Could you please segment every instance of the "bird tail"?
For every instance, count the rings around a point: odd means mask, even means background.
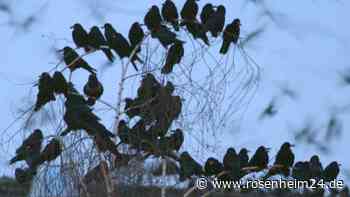
[[[114,62],[114,56],[111,50],[109,49],[102,49],[103,52],[107,58],[110,62]]]
[[[132,58],[131,62],[135,70],[138,71],[138,69],[136,65],[135,61],[137,61],[142,64],[145,63],[136,55],[135,54]]]
[[[9,165],[11,165],[20,160],[16,157],[18,156],[13,157],[9,162]]]
[[[222,54],[226,54],[228,51],[230,44],[231,43],[223,41],[222,46],[220,50],[221,55]]]

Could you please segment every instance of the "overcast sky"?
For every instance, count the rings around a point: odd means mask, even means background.
[[[232,146],[239,148],[244,146],[254,151],[258,145],[264,144],[273,148],[271,152],[275,154],[281,144],[285,141],[294,141],[291,131],[302,127],[306,119],[312,119],[318,128],[324,126],[328,120],[332,108],[349,104],[349,87],[339,87],[338,73],[349,67],[348,54],[350,43],[350,28],[348,24],[350,5],[349,1],[322,0],[264,1],[267,9],[275,14],[276,18],[270,18],[263,14],[262,8],[248,2],[227,0],[212,0],[213,4],[225,4],[227,12],[227,21],[240,17],[242,24],[242,36],[264,25],[266,26],[264,33],[256,40],[247,45],[246,50],[261,67],[261,79],[258,91],[239,124],[238,131],[229,130],[220,133],[214,141],[221,143],[215,151],[202,149],[201,153],[195,153],[195,144],[190,138],[186,139],[185,146],[194,151],[197,159],[202,161],[209,156],[222,157],[226,148]],[[80,22],[87,27],[94,25],[103,25],[106,21],[110,22],[121,32],[126,35],[131,24],[135,21],[143,22],[143,17],[148,8],[153,4],[161,5],[161,1],[124,1],[120,0],[86,1],[81,0],[71,1],[65,0],[59,1],[39,0],[34,2],[15,0],[9,4],[15,9],[11,18],[0,12],[0,42],[2,46],[0,50],[0,57],[1,111],[0,130],[5,129],[14,120],[17,107],[23,105],[23,100],[30,92],[36,90],[27,84],[33,82],[41,72],[49,70],[57,63],[57,58],[53,52],[52,47],[72,46],[70,26],[76,22]],[[344,130],[341,137],[331,141],[327,141],[327,145],[332,147],[332,151],[320,158],[326,164],[332,160],[341,161],[343,170],[350,168],[350,158],[345,155],[349,147],[350,134],[346,132],[348,128],[349,113],[339,116],[344,124]],[[286,84],[297,91],[299,98],[295,101],[284,97],[278,100],[279,113],[276,117],[262,121],[258,121],[259,115],[265,106],[275,97],[280,94],[280,84]],[[115,103],[116,95],[115,86],[119,73],[119,69],[115,66],[102,74],[101,79],[106,85],[103,99]],[[15,144],[11,143],[1,146],[0,151],[0,165],[5,167],[0,169],[0,174],[12,174],[13,167],[8,167],[6,163],[14,152]],[[7,25],[7,20],[22,21],[29,15],[37,12],[38,21],[25,32],[11,25]],[[318,149],[300,143],[295,149],[297,159],[308,159],[313,153],[320,153]],[[72,79],[80,82],[80,88],[86,79],[86,73],[78,71]],[[98,55],[87,58],[95,65],[100,65],[104,63]],[[112,125],[113,112],[105,113],[106,124]],[[175,1],[179,7],[183,5],[184,1]],[[15,132],[17,124],[7,132]],[[203,5],[210,1],[202,0],[198,4]],[[215,143],[207,137],[208,143]],[[1,140],[9,138],[6,134]],[[22,137],[17,135],[17,141]],[[85,6],[82,2],[89,2]],[[230,122],[226,124],[238,124]]]

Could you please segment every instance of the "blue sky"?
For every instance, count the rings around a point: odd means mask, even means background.
[[[319,0],[307,1],[302,0],[284,1],[277,1],[267,0],[263,1],[268,9],[278,17],[273,21],[263,13],[262,9],[251,3],[246,3],[242,0],[238,1],[226,0],[212,0],[212,4],[224,4],[227,9],[227,15],[228,21],[240,17],[242,24],[242,37],[257,28],[266,25],[264,33],[257,39],[246,46],[246,51],[261,65],[261,79],[258,90],[242,119],[225,123],[232,126],[225,130],[221,131],[214,137],[210,134],[200,135],[201,139],[211,145],[218,142],[214,149],[199,148],[198,144],[191,136],[198,134],[191,132],[185,142],[185,149],[191,150],[197,159],[202,161],[209,156],[222,157],[226,148],[231,145],[238,148],[245,147],[254,150],[259,144],[265,144],[273,148],[271,153],[275,153],[284,141],[294,141],[290,128],[299,129],[306,119],[313,119],[317,126],[326,124],[328,120],[331,109],[348,104],[349,87],[339,87],[338,72],[349,67],[348,53],[350,42],[350,29],[348,25],[350,2],[344,1]],[[31,91],[36,90],[29,85],[17,85],[32,82],[41,72],[49,70],[58,61],[52,51],[52,47],[61,48],[66,45],[72,45],[70,26],[76,22],[80,22],[87,27],[94,25],[102,25],[107,21],[111,22],[119,31],[126,35],[131,24],[135,21],[143,22],[143,17],[148,8],[153,4],[161,5],[161,1],[118,1],[106,0],[46,1],[42,0],[33,2],[16,0],[11,2],[11,6],[15,6],[14,17],[16,21],[21,21],[29,14],[37,12],[43,8],[38,21],[25,33],[11,26],[4,25],[0,26],[0,42],[3,46],[0,50],[1,63],[0,80],[2,90],[0,94],[1,98],[1,112],[0,129],[4,130],[15,117],[15,111],[18,106],[23,104],[23,98]],[[330,153],[320,158],[325,164],[333,160],[340,161],[345,169],[350,169],[350,159],[344,155],[349,147],[348,142],[350,134],[345,131],[350,127],[347,123],[350,115],[344,114],[339,117],[343,120],[345,129],[341,137],[331,141],[326,141],[328,145],[334,147]],[[280,84],[287,84],[301,95],[297,101],[284,98],[278,100],[278,105],[280,109],[278,116],[264,121],[258,121],[259,114],[272,98],[280,94]],[[102,74],[100,79],[107,84],[103,99],[115,104],[117,94],[115,89],[120,70],[117,65]],[[15,142],[0,147],[0,165],[4,167],[0,169],[0,174],[12,174],[13,167],[7,167],[6,162],[14,152]],[[297,159],[307,159],[319,150],[300,143],[295,149]],[[98,68],[103,62],[100,54],[94,54],[86,59]],[[78,71],[73,78],[80,88],[86,79],[86,73]],[[113,112],[103,113],[104,121],[108,126],[112,126]],[[129,83],[128,94],[136,94],[129,91],[138,86],[138,81],[134,80]],[[0,12],[0,24],[6,23],[8,17]],[[198,4],[203,5],[209,1],[201,0]],[[177,5],[182,6],[184,1],[176,1]],[[8,131],[15,132],[17,124]],[[17,142],[23,136],[19,135],[15,138]],[[82,4],[88,2],[86,6]]]

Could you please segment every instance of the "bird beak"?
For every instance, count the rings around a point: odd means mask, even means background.
[[[293,144],[289,145],[292,147],[295,147],[295,145]]]
[[[69,28],[71,29],[75,28],[74,27],[74,25]]]
[[[268,147],[267,146],[266,150],[269,151],[272,149]]]
[[[102,26],[99,28],[103,29],[106,27]]]

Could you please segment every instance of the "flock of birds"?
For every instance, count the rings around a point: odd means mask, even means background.
[[[63,119],[68,127],[60,133],[60,137],[53,138],[42,151],[43,135],[41,130],[37,129],[23,141],[22,145],[16,150],[16,155],[11,159],[10,164],[20,161],[25,161],[28,167],[23,169],[18,167],[15,171],[16,179],[21,183],[31,181],[36,174],[39,166],[45,162],[50,162],[56,159],[63,151],[63,145],[62,138],[72,131],[84,130],[93,140],[100,152],[111,152],[115,157],[117,163],[131,156],[118,152],[118,144],[126,144],[131,148],[146,153],[146,156],[168,156],[178,161],[180,165],[180,181],[190,179],[194,176],[213,176],[225,180],[239,180],[249,173],[269,169],[264,179],[277,174],[287,176],[291,175],[298,180],[308,180],[313,178],[327,182],[336,179],[339,173],[339,165],[336,161],[323,168],[316,154],[308,161],[302,161],[294,163],[294,155],[291,149],[292,145],[288,143],[283,144],[272,167],[268,166],[269,160],[268,149],[263,146],[259,147],[249,160],[248,149],[243,149],[237,154],[234,148],[228,149],[222,163],[218,160],[212,157],[208,159],[203,167],[190,156],[188,152],[178,153],[184,141],[184,135],[182,130],[178,128],[169,132],[173,121],[179,117],[182,108],[181,97],[173,95],[175,87],[169,80],[164,86],[150,73],[145,74],[138,89],[136,98],[126,98],[124,112],[130,120],[137,116],[141,118],[131,128],[126,120],[120,120],[118,127],[118,136],[121,142],[117,144],[112,139],[117,136],[108,130],[104,125],[100,123],[100,119],[93,111],[93,107],[98,99],[102,96],[104,89],[102,83],[98,80],[95,69],[91,66],[72,47],[63,47],[63,59],[71,74],[78,68],[84,69],[90,73],[88,80],[83,89],[85,97],[76,90],[72,82],[66,79],[61,71],[55,71],[52,77],[47,71],[41,74],[38,84],[38,93],[34,109],[35,113],[48,103],[56,100],[56,96],[61,95],[65,96],[65,113]],[[146,26],[152,38],[156,38],[164,48],[168,49],[166,60],[161,70],[161,74],[168,74],[172,72],[174,65],[180,62],[184,54],[184,42],[178,39],[175,32],[184,27],[196,39],[200,39],[209,46],[208,31],[212,37],[218,37],[222,31],[223,43],[219,53],[226,54],[231,44],[238,44],[240,32],[240,19],[235,19],[225,27],[225,7],[221,5],[215,6],[209,3],[204,6],[200,14],[200,20],[197,19],[198,7],[196,0],[187,0],[179,14],[175,5],[171,0],[166,0],[161,10],[154,4],[144,17],[144,25],[137,22],[132,24],[128,36],[129,41],[121,34],[116,31],[111,24],[107,23],[103,26],[104,34],[96,25],[88,32],[78,23],[72,26],[72,37],[76,47],[84,49],[86,54],[101,50],[109,61],[113,62],[115,58],[113,51],[122,59],[129,58],[136,71],[138,71],[137,62],[142,64],[143,60],[138,55],[142,49],[141,44],[148,35],[141,26]],[[274,110],[269,108],[269,112]]]
[[[217,159],[212,157],[208,158],[203,167],[190,156],[188,152],[183,152],[180,157],[180,180],[182,181],[196,177],[204,176],[209,177],[214,177],[219,180],[228,181],[238,181],[247,175],[254,172],[259,172],[264,170],[268,171],[261,178],[262,180],[266,180],[271,177],[276,175],[280,175],[286,178],[292,176],[295,180],[304,181],[309,181],[313,179],[317,181],[316,187],[320,187],[317,191],[325,192],[321,187],[332,181],[336,180],[340,170],[339,168],[340,164],[335,161],[332,162],[324,168],[317,155],[312,156],[309,161],[301,161],[295,162],[295,157],[291,149],[294,145],[290,144],[289,142],[285,142],[277,153],[275,160],[272,166],[269,166],[269,149],[263,146],[258,147],[255,153],[249,159],[248,150],[244,147],[237,153],[234,148],[228,148],[226,153],[224,156],[222,163]]]

